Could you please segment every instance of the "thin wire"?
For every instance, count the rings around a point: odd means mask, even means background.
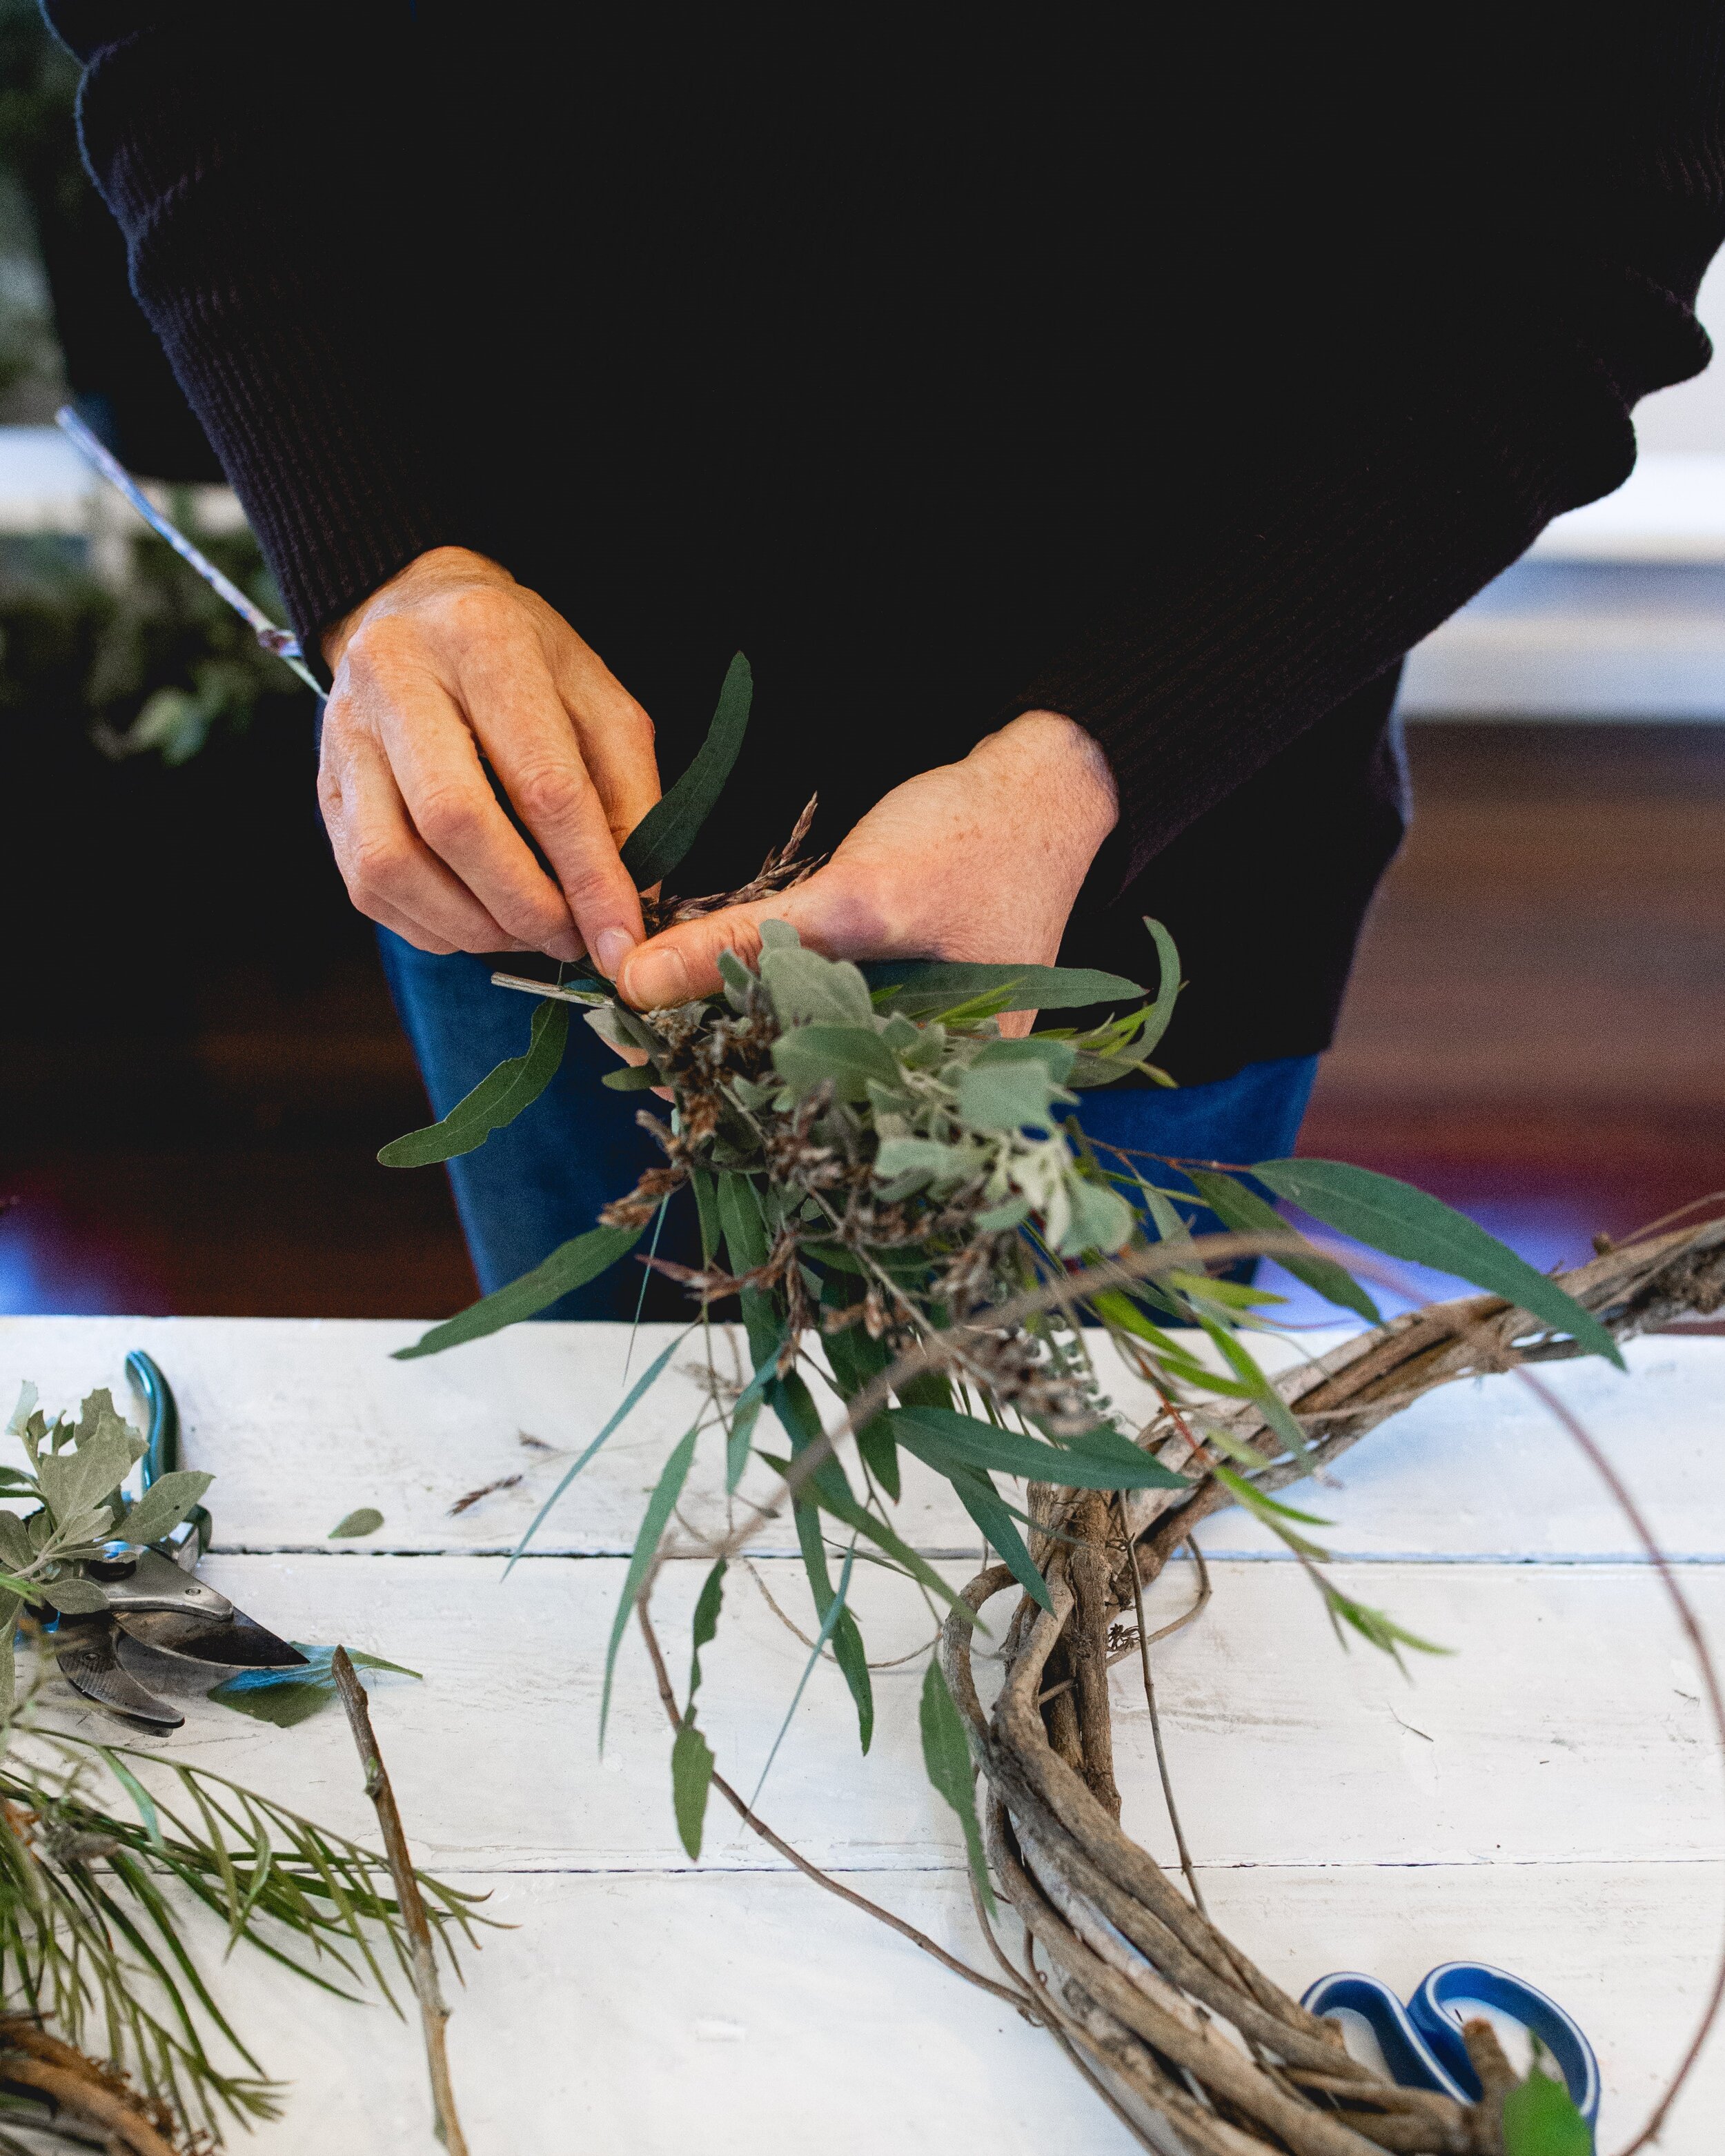
[[[152,502],[69,404],[56,413],[56,424],[92,467],[119,492],[148,525],[250,627],[260,647],[280,660],[321,699],[326,692],[303,661],[302,647],[293,633],[277,625],[205,556]]]

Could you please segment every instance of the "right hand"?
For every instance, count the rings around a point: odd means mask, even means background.
[[[325,716],[317,790],[336,862],[356,907],[422,949],[440,954],[531,948],[567,961],[588,954],[610,979],[644,935],[640,902],[618,849],[660,794],[650,719],[594,653],[552,608],[483,555],[444,547],[418,557],[323,637],[324,654],[335,677]],[[547,877],[495,798],[481,752],[556,875]]]

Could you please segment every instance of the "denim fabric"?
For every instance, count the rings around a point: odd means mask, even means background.
[[[481,1287],[488,1293],[538,1264],[557,1245],[592,1226],[603,1204],[631,1188],[642,1169],[663,1156],[634,1121],[644,1096],[606,1091],[598,1081],[617,1059],[578,1018],[561,1071],[538,1101],[480,1148],[449,1163],[457,1209]],[[1185,1089],[1107,1089],[1084,1093],[1078,1119],[1091,1137],[1113,1145],[1188,1158],[1247,1163],[1291,1153],[1317,1068],[1316,1055],[1255,1063],[1218,1082]],[[505,1058],[526,1046],[531,1000],[491,987],[490,960],[468,956],[432,957],[382,928],[377,934],[388,981],[439,1117]],[[642,1293],[642,1268],[626,1263],[542,1313],[547,1318],[629,1318]],[[696,1261],[688,1207],[672,1205],[660,1245],[660,1255]],[[682,1315],[687,1302],[668,1282],[655,1279],[646,1299],[647,1315]],[[1196,1207],[1189,1209],[1199,1233],[1220,1224]]]

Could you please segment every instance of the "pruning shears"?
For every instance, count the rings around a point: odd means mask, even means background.
[[[121,1632],[164,1654],[220,1668],[275,1669],[305,1666],[307,1658],[195,1577],[195,1568],[212,1539],[211,1515],[199,1505],[168,1535],[146,1546],[116,1537],[78,1568],[106,1595],[107,1609],[88,1615],[60,1615],[53,1626],[58,1672],[80,1692],[108,1709],[165,1730],[182,1726],[183,1715],[141,1684],[117,1660]],[[144,1396],[149,1412],[147,1448],[139,1465],[143,1488],[178,1466],[178,1412],[172,1390],[157,1363],[141,1350],[128,1354],[126,1371]]]
[[[1307,1990],[1301,2003],[1313,2015],[1336,2018],[1346,2031],[1348,2016],[1363,2020],[1392,2078],[1400,2086],[1437,2092],[1466,2105],[1478,2102],[1482,2092],[1462,2039],[1463,2023],[1478,2015],[1518,2025],[1542,2044],[1561,2074],[1572,2102],[1590,2129],[1595,2125],[1601,2080],[1593,2047],[1577,2024],[1560,2005],[1528,1983],[1489,1965],[1456,1960],[1432,1969],[1405,2004],[1378,1979],[1350,1971],[1326,1975]]]

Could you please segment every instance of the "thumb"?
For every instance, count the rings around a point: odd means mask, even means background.
[[[696,921],[672,927],[637,947],[620,969],[617,984],[629,1004],[643,1010],[675,1005],[717,992],[721,983],[717,962],[727,948],[752,966],[761,949],[761,922],[781,919],[794,927],[804,943],[831,957],[883,955],[877,911],[861,901],[853,873],[835,862],[781,896],[727,908]]]

